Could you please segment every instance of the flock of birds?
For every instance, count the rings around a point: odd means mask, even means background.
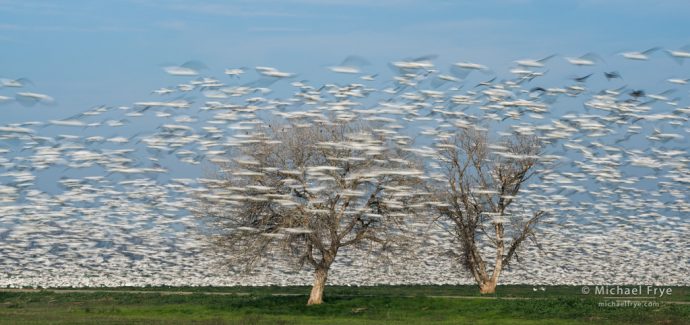
[[[256,142],[258,126],[278,119],[300,128],[327,121],[368,121],[377,133],[393,139],[427,163],[429,177],[439,177],[442,167],[437,161],[437,142],[460,128],[484,128],[496,135],[515,133],[537,135],[546,143],[542,160],[549,163],[520,193],[524,208],[552,210],[554,216],[541,227],[538,245],[526,246],[519,254],[520,260],[503,273],[501,283],[568,284],[639,284],[690,285],[690,153],[690,104],[688,97],[690,73],[679,77],[690,51],[653,48],[645,51],[620,53],[621,59],[639,61],[640,67],[654,64],[656,52],[664,52],[679,63],[677,71],[648,77],[661,78],[650,91],[629,85],[624,72],[600,68],[609,65],[595,53],[563,58],[572,68],[573,76],[552,76],[548,67],[557,57],[517,60],[505,76],[482,64],[462,61],[443,69],[434,64],[435,55],[390,62],[391,78],[365,72],[371,67],[365,59],[353,56],[328,68],[337,81],[317,85],[274,67],[228,68],[221,79],[203,75],[206,68],[200,61],[163,67],[167,74],[181,78],[179,84],[151,91],[155,98],[123,106],[97,106],[65,119],[29,121],[0,126],[0,287],[134,286],[149,285],[279,285],[311,283],[311,273],[293,267],[280,253],[250,274],[242,274],[238,266],[217,267],[222,257],[208,248],[197,213],[198,198],[221,195],[211,189],[216,181],[207,171],[236,157],[227,155],[232,148]],[[421,283],[469,283],[473,282],[453,260],[454,239],[439,224],[411,223],[408,229],[417,234],[414,252],[383,264],[356,250],[340,253],[329,276],[330,284]],[[54,109],[54,97],[28,90],[36,87],[30,80],[0,78],[0,103],[3,109]],[[492,146],[494,153],[506,155],[499,146]]]

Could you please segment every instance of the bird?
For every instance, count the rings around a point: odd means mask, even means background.
[[[224,70],[224,74],[225,74],[232,78],[238,78],[243,74],[245,73],[246,68],[242,67],[243,68],[228,68]]]
[[[617,71],[612,71],[610,72],[604,72],[604,74],[605,78],[609,81],[612,79],[623,79]]]
[[[637,90],[631,90],[629,94],[630,94],[630,96],[636,99],[638,99],[645,96],[645,94],[644,90],[639,90],[639,89]]]
[[[40,93],[32,92],[18,92],[15,96],[16,101],[25,106],[32,106],[38,103],[47,104],[54,104],[55,102],[54,98],[48,95]]]
[[[674,50],[673,50],[668,49],[664,51],[679,64],[683,63],[685,59],[690,59],[690,45],[688,45],[680,49]]]
[[[625,52],[621,52],[620,55],[627,59],[634,60],[642,61],[650,59],[649,58],[649,54],[650,54],[660,49],[659,47],[653,47],[646,50],[640,52],[636,51]]]
[[[163,67],[163,70],[170,75],[175,76],[195,76],[199,75],[199,71],[206,68],[206,67],[202,62],[198,61],[188,61],[180,65],[167,65]]]
[[[353,55],[347,57],[338,65],[327,67],[330,71],[338,73],[351,74],[358,74],[362,72],[360,67],[370,65],[370,63],[365,59],[361,57]]]
[[[578,77],[574,77],[573,80],[580,83],[586,82],[588,78],[592,76],[594,74],[589,74],[584,76]]]
[[[537,60],[533,59],[522,59],[514,61],[518,66],[520,66],[530,68],[537,68],[544,67],[545,62],[552,58],[556,56],[556,54],[553,54]]]
[[[391,62],[390,65],[392,68],[402,74],[407,71],[426,70],[434,69],[434,65],[431,61],[437,57],[436,55],[427,55],[423,56],[414,58]]]
[[[264,76],[275,78],[290,78],[295,76],[295,74],[294,73],[284,72],[272,67],[259,66],[255,68],[257,72]]]
[[[28,84],[32,84],[32,83],[29,79],[25,78],[9,79],[4,78],[0,78],[0,87],[21,88],[27,85]]]
[[[596,61],[598,61],[602,60],[599,56],[594,53],[590,52],[578,57],[565,57],[566,61],[570,63],[571,64],[578,66],[591,66],[595,65]]]

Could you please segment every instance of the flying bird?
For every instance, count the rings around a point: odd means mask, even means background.
[[[682,64],[686,59],[690,59],[690,45],[688,45],[684,47],[676,50],[672,50],[666,49],[666,53],[674,59],[678,64]]]
[[[567,61],[571,64],[578,66],[591,66],[595,65],[597,61],[601,61],[602,60],[599,56],[594,53],[590,52],[583,55],[579,57],[565,57],[566,61]]]
[[[338,73],[351,74],[356,74],[361,73],[361,67],[366,66],[370,64],[367,60],[361,57],[353,55],[350,55],[342,61],[339,65],[327,67],[330,71]]]
[[[195,76],[199,75],[199,71],[207,68],[202,62],[198,61],[188,61],[179,66],[175,65],[171,65],[165,66],[164,65],[163,70],[170,75],[177,76]]]
[[[39,93],[31,92],[19,92],[15,94],[15,99],[21,104],[25,106],[32,106],[38,103],[47,104],[54,104],[55,102],[54,98],[48,95]]]
[[[636,51],[624,52],[620,53],[620,55],[627,59],[641,61],[648,60],[650,54],[660,49],[659,47],[654,47],[640,52]]]
[[[550,59],[556,56],[556,54],[553,54],[548,56],[541,59],[536,60],[534,59],[524,59],[513,61],[518,65],[524,67],[533,68],[537,68],[544,67],[544,64]]]

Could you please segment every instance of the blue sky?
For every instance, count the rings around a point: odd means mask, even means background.
[[[92,1],[71,0],[59,1],[0,0],[0,78],[26,77],[34,82],[30,90],[53,95],[59,104],[48,108],[28,108],[13,104],[2,106],[2,117],[8,122],[24,120],[38,109],[44,117],[56,118],[65,117],[95,105],[129,105],[134,101],[149,98],[152,89],[175,84],[180,80],[164,74],[160,67],[165,64],[180,64],[189,60],[200,60],[210,68],[204,73],[221,77],[224,68],[246,66],[268,65],[300,74],[300,78],[328,80],[329,76],[325,66],[336,64],[349,54],[356,54],[371,60],[373,73],[384,72],[388,61],[428,54],[439,54],[437,62],[446,64],[463,60],[479,62],[498,70],[506,70],[516,58],[538,58],[555,53],[574,57],[591,51],[608,58],[623,50],[642,50],[655,46],[677,48],[690,44],[689,2],[678,0],[656,1],[647,0],[627,1],[545,1],[529,0],[443,1],[285,0],[232,1],[132,0]],[[685,70],[687,66],[669,66],[674,69]],[[673,64],[669,58],[659,58],[667,64]]]

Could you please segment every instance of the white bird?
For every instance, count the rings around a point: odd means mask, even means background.
[[[673,57],[685,59],[690,58],[690,51],[680,50],[667,50],[667,53]]]
[[[596,61],[600,59],[596,54],[592,53],[588,53],[578,57],[565,57],[566,61],[567,61],[571,64],[579,66],[590,66],[595,65]]]
[[[368,61],[358,56],[351,55],[344,59],[339,65],[335,66],[328,67],[332,72],[350,74],[356,74],[361,73],[361,66],[369,65]]]
[[[15,95],[15,99],[22,104],[27,106],[31,106],[37,103],[51,104],[54,103],[54,98],[50,96],[43,94],[31,92],[19,92]]]
[[[49,123],[54,125],[63,126],[68,126],[83,127],[87,125],[82,121],[76,120],[50,120]]]
[[[636,60],[648,60],[649,58],[649,54],[653,53],[659,49],[659,47],[654,47],[641,52],[636,51],[626,52],[625,52],[620,53],[620,55],[627,59]]]
[[[490,69],[486,66],[481,64],[469,62],[458,62],[451,65],[450,72],[455,76],[461,79],[466,78],[470,72],[475,71],[487,71]]]
[[[163,67],[164,71],[169,74],[175,76],[195,76],[199,75],[199,70],[204,69],[205,65],[198,61],[188,61],[183,64],[178,66],[172,65]]]
[[[153,107],[161,107],[184,108],[188,108],[192,105],[191,104],[190,102],[182,99],[178,100],[177,100],[166,102],[157,101],[135,102],[134,104],[135,106],[146,107],[144,108]]]
[[[489,68],[486,66],[481,64],[469,62],[458,62],[453,65],[463,69],[478,70],[486,70]]]
[[[352,66],[332,66],[327,68],[332,71],[332,72],[350,74],[357,74],[361,72],[361,71],[358,67]]]
[[[295,74],[286,72],[280,71],[275,68],[271,67],[257,66],[256,69],[258,73],[265,76],[277,78],[289,78],[295,76]]]
[[[159,95],[164,95],[169,94],[174,92],[174,90],[169,88],[160,88],[158,89],[153,91],[152,93]]]
[[[666,80],[670,83],[681,85],[684,85],[688,83],[689,80],[690,82],[690,78],[683,79],[677,78],[670,78]]]
[[[544,67],[544,63],[555,56],[555,53],[544,58],[538,60],[530,59],[523,59],[514,61],[517,65],[525,67]]]
[[[417,58],[407,60],[395,61],[390,64],[397,69],[408,70],[417,70],[422,69],[429,70],[434,68],[434,64],[430,61],[437,56],[432,55],[430,56],[425,56]]]
[[[430,69],[434,67],[433,63],[429,61],[394,61],[396,62],[392,62],[393,66],[403,69]]]
[[[239,78],[239,76],[245,73],[245,70],[242,68],[229,68],[224,70],[224,73],[229,76]]]
[[[25,78],[11,79],[0,78],[0,87],[7,87],[18,88],[23,87],[27,84],[32,82],[31,81]]]
[[[675,50],[668,50],[667,48],[666,53],[668,54],[680,64],[682,64],[685,59],[690,59],[690,45],[683,48]]]

